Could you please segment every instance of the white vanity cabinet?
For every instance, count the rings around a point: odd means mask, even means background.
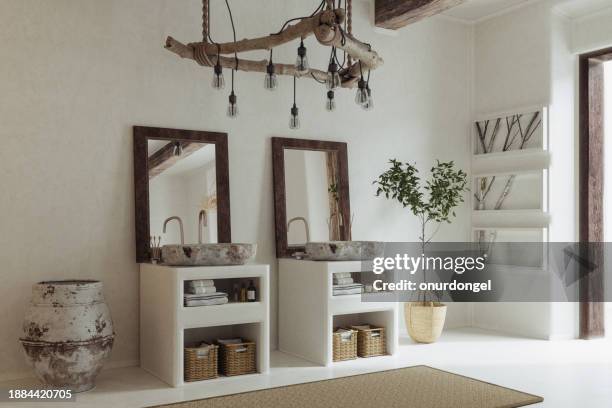
[[[184,347],[191,342],[205,341],[209,342],[217,338],[242,337],[256,342],[257,352],[256,356],[258,373],[266,373],[269,369],[269,266],[257,264],[234,266],[194,267],[175,267],[151,264],[140,264],[140,364],[142,368],[174,387],[184,385]],[[184,307],[184,281],[210,279],[214,280],[218,291],[228,292],[231,301],[227,304],[212,306]],[[231,288],[235,282],[253,280],[257,289],[257,300],[253,302],[232,302]],[[210,381],[223,381],[224,377],[212,380],[205,380],[199,383]]]
[[[355,278],[356,273],[373,273],[364,263],[357,261],[337,261],[333,262],[287,259],[279,259],[279,349],[286,353],[326,366],[332,364],[332,333],[335,327],[366,323],[385,327],[387,354],[391,355],[396,352],[398,344],[398,308],[396,302],[362,302],[362,294],[333,296],[333,273],[351,272]]]

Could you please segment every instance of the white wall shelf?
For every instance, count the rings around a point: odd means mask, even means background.
[[[528,117],[535,112],[540,112],[541,126],[533,136],[532,140],[525,149],[515,150],[482,153],[477,130],[473,128],[472,143],[472,163],[471,172],[474,191],[478,190],[481,179],[486,178],[491,182],[491,177],[495,177],[495,183],[487,196],[484,210],[479,210],[479,201],[471,193],[472,209],[472,231],[513,231],[512,241],[521,242],[521,238],[514,240],[523,230],[526,234],[522,242],[531,241],[536,234],[539,242],[546,241],[550,224],[549,205],[549,170],[551,158],[548,148],[549,137],[548,110],[547,106],[529,106],[509,111],[477,115],[475,122],[489,121],[489,129],[497,119],[501,119],[502,127],[492,150],[501,150],[500,140],[504,140],[504,118],[519,114]],[[508,195],[500,210],[491,210],[502,195],[510,176],[515,176]]]
[[[472,212],[472,224],[474,228],[545,228],[549,226],[550,220],[549,214],[540,210],[477,210]]]
[[[547,169],[550,164],[550,153],[541,149],[527,149],[521,150],[473,155],[472,162],[472,176],[478,176],[510,175],[530,172]]]
[[[141,367],[170,385],[175,387],[184,385],[183,349],[189,337],[209,341],[219,336],[237,336],[246,337],[257,343],[257,373],[266,373],[269,369],[269,266],[252,264],[235,266],[199,267],[176,267],[148,264],[140,264],[140,361]],[[252,279],[257,282],[259,301],[248,303],[231,303],[215,306],[183,307],[184,282],[197,279],[212,279],[216,281],[227,279]]]
[[[396,302],[364,302],[361,295],[333,296],[333,274],[341,272],[362,273],[373,273],[370,265],[360,262],[328,262],[288,259],[279,259],[279,349],[284,352],[325,366],[332,365],[332,333],[335,325],[340,323],[347,324],[366,323],[383,326],[387,337],[387,353],[391,355],[396,352],[398,345],[398,314]]]

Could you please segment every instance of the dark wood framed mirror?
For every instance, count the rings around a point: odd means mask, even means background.
[[[291,257],[304,252],[306,242],[351,241],[351,220],[348,169],[347,143],[275,137],[272,141],[273,175],[275,210],[276,250],[277,257]]]
[[[161,237],[161,244],[207,242],[230,243],[231,238],[228,144],[227,134],[216,132],[133,126],[134,148],[135,218],[136,262],[151,262],[151,237]],[[180,225],[170,225],[170,221],[180,223]]]

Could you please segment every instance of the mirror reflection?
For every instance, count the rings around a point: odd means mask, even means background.
[[[190,141],[148,139],[149,210],[150,232],[151,237],[161,237],[161,245],[185,243],[217,243],[217,200],[215,144]]]
[[[324,151],[284,149],[284,160],[287,239],[289,246],[302,246],[307,242],[334,241],[340,240],[341,217],[339,208],[338,183],[338,170],[337,153],[333,151]]]

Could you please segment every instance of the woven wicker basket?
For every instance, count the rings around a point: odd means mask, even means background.
[[[356,327],[351,327],[357,331],[357,355],[360,357],[370,357],[386,355],[386,342],[385,329],[381,327],[370,326],[370,329],[364,329]]]
[[[228,376],[232,376],[256,373],[256,342],[246,341],[246,340],[241,343],[233,344],[219,344],[220,349],[219,366],[221,374]]]
[[[352,332],[348,339],[342,339],[341,333],[337,333],[335,329],[333,335],[333,361],[340,361],[353,359],[357,358],[357,331],[352,329],[345,329]]]
[[[210,346],[195,348],[184,348],[184,381],[188,382],[193,381],[197,381],[214,378],[218,377],[218,346],[214,345],[208,345]]]
[[[441,303],[435,302],[413,302],[411,303],[405,303],[405,320],[409,335],[415,341],[421,343],[434,343],[441,335],[444,325],[447,307]]]

